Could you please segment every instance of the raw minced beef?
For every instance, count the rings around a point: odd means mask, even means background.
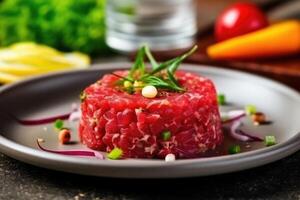
[[[115,83],[120,79],[113,74],[107,74],[101,79],[84,90],[85,98],[81,105],[82,115],[79,129],[81,141],[89,147],[93,149],[110,152],[115,147],[121,148],[124,152],[123,157],[138,158],[164,158],[167,154],[171,153],[175,154],[177,158],[186,158],[199,157],[203,156],[206,151],[214,149],[223,142],[223,135],[221,129],[221,121],[216,98],[216,92],[213,83],[209,79],[190,73],[179,71],[176,76],[181,86],[186,89],[186,92],[181,93],[166,91],[160,92],[158,97],[151,99],[143,97],[140,93],[130,94],[119,90]],[[163,140],[162,133],[169,130],[172,136],[166,141]],[[127,71],[117,71],[116,74],[122,75],[126,75]]]

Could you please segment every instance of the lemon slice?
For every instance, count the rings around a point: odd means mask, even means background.
[[[2,72],[0,72],[0,83],[11,83],[16,81],[21,80],[21,77],[15,75],[9,74]]]
[[[48,56],[55,55],[61,55],[62,53],[55,49],[51,47],[44,45],[37,44],[32,42],[19,42],[21,43],[16,43],[10,46],[10,49],[16,52],[27,52],[39,54],[47,54]]]
[[[17,43],[9,47],[0,49],[0,73],[2,73],[0,79],[0,83],[4,83],[13,82],[21,79],[28,76],[46,73],[56,71],[78,69],[82,69],[86,68],[90,66],[90,59],[88,55],[79,52],[65,53],[59,51],[55,49],[44,45],[40,45],[30,42],[23,42],[21,43]]]

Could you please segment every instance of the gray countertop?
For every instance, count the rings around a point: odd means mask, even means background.
[[[0,153],[0,200],[23,199],[28,199],[32,200],[39,199],[53,199],[57,200],[72,199],[76,200],[83,199],[147,199],[151,200],[160,199],[273,199],[300,199],[300,151],[289,157],[271,164],[261,167],[236,173],[215,176],[184,179],[160,180],[142,180],[114,179],[83,176],[53,171],[32,166],[12,159]]]

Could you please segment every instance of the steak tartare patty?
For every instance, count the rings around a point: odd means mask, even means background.
[[[190,73],[179,71],[175,73],[178,82],[185,90],[185,92],[175,92],[164,90],[160,90],[155,98],[151,99],[143,97],[140,92],[130,94],[121,90],[116,87],[116,83],[120,78],[115,75],[124,76],[128,75],[128,71],[118,71],[113,74],[108,74],[98,81],[85,89],[83,93],[84,98],[81,107],[82,115],[79,130],[81,141],[90,148],[103,151],[109,152],[115,148],[120,148],[123,152],[123,157],[128,158],[163,158],[168,154],[172,153],[178,158],[188,158],[201,157],[206,151],[214,149],[223,142],[223,135],[221,129],[221,121],[218,107],[215,87],[209,79]]]

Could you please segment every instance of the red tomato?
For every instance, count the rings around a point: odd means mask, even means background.
[[[264,14],[258,7],[253,4],[249,3],[236,3],[224,10],[217,19],[215,25],[215,36],[218,41],[222,41],[234,37],[258,30],[265,27],[269,25],[267,18]]]

